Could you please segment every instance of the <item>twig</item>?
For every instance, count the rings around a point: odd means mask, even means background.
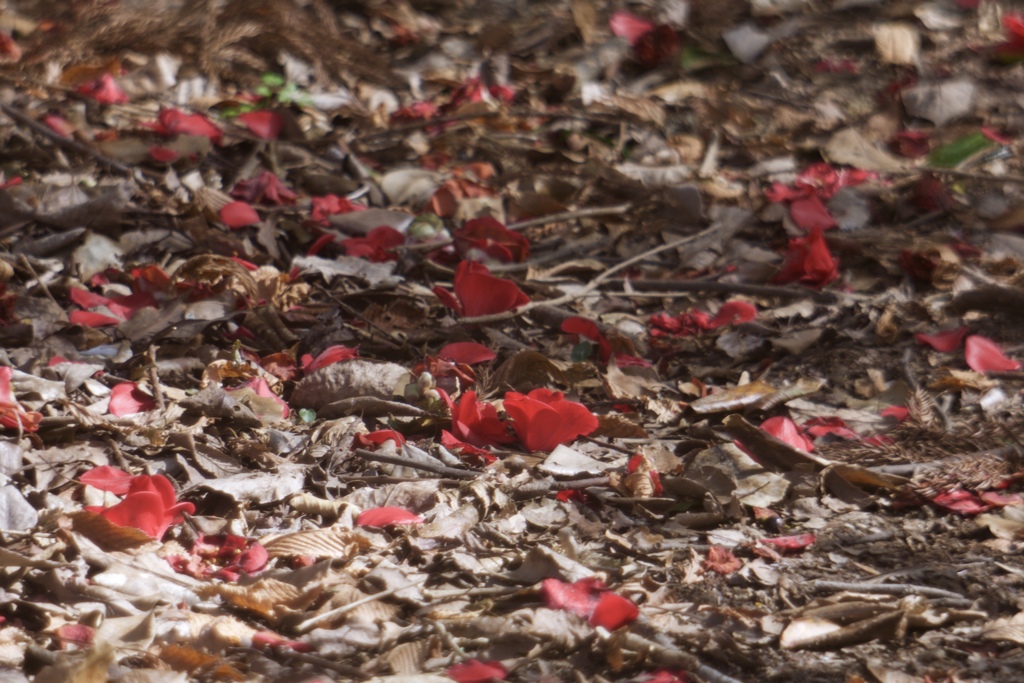
[[[549,300],[528,303],[514,310],[494,314],[461,318],[460,322],[464,324],[482,324],[502,321],[514,318],[540,306],[556,306],[583,298],[597,289],[614,274],[623,270],[656,254],[681,247],[705,238],[717,232],[723,228],[724,224],[716,223],[702,231],[692,235],[655,247],[619,263],[607,269],[595,277],[586,285],[576,292]]]
[[[628,203],[619,205],[585,208],[557,213],[517,222],[505,226],[510,230],[521,230],[531,227],[558,222],[567,221],[583,218],[619,215],[627,213],[633,209],[633,205]]]
[[[165,401],[163,392],[160,385],[159,377],[156,358],[156,349],[154,345],[150,345],[148,351],[150,364],[149,373],[150,384],[156,403],[157,410],[162,414],[165,409]]]
[[[299,634],[305,634],[318,624],[351,611],[360,606],[395,594],[404,590],[418,586],[427,581],[430,576],[422,576],[404,585],[394,587],[352,602],[335,609],[313,617],[302,622],[296,626],[295,632]]]
[[[69,319],[63,308],[57,301],[46,284],[40,277],[24,254],[19,254],[19,260],[24,267],[28,270],[31,275],[38,283],[44,294],[56,307],[56,310],[60,311],[61,316],[65,321]]]
[[[114,170],[135,178],[135,172],[134,168],[105,156],[96,149],[72,139],[61,136],[44,125],[39,123],[13,105],[0,101],[0,109],[4,114],[29,128],[35,133],[48,139],[59,147],[90,157]]]
[[[650,660],[661,666],[682,668],[695,675],[702,680],[711,683],[742,683],[738,680],[704,664],[695,656],[676,648],[667,647],[634,633],[626,632],[612,633],[610,638],[628,649],[644,652]],[[610,639],[602,633],[603,629],[599,628],[597,633],[605,639]]]
[[[354,453],[364,459],[377,462],[402,466],[429,472],[457,479],[472,479],[477,477],[481,472],[449,467],[439,463],[432,463],[415,461],[398,456],[375,452],[364,449],[355,449]]]
[[[822,303],[834,303],[838,298],[835,293],[818,291],[807,288],[735,283],[704,280],[678,281],[644,280],[630,280],[629,284],[633,289],[638,290],[648,296],[662,296],[671,297],[680,292],[718,292],[742,294],[753,296],[771,297],[792,299],[809,298]],[[608,282],[609,286],[625,287],[627,280],[615,280]]]
[[[430,577],[421,577],[403,586],[396,586],[364,598],[360,598],[340,607],[309,618],[304,622],[295,627],[295,633],[301,635],[309,632],[318,624],[329,621],[336,616],[349,612],[359,606],[385,598],[410,588],[414,588],[426,582]]]
[[[864,593],[890,595],[903,595],[918,594],[926,597],[964,599],[965,595],[942,589],[911,584],[874,584],[858,582],[845,582],[821,580],[811,581],[811,588],[816,592],[850,591]]]

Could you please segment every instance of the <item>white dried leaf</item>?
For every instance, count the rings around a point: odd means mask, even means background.
[[[875,45],[882,61],[889,64],[904,65],[913,65],[918,62],[920,50],[920,35],[916,27],[906,23],[898,22],[876,26],[874,30]]]

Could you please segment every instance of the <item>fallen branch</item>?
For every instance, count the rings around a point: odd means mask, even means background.
[[[399,456],[375,452],[364,449],[355,449],[354,453],[364,459],[377,462],[416,469],[457,479],[474,479],[481,473],[478,471],[461,469],[449,467],[440,463],[436,463],[416,461]]]
[[[812,590],[816,592],[827,592],[846,591],[885,595],[910,595],[914,594],[926,597],[939,598],[965,599],[965,595],[942,589],[910,584],[878,584],[851,582],[844,582],[821,580],[814,580],[810,585]]]
[[[507,320],[526,313],[535,308],[542,306],[556,306],[582,299],[598,289],[601,285],[615,274],[658,253],[682,247],[707,238],[725,228],[724,223],[716,223],[701,232],[652,248],[613,266],[599,274],[580,290],[554,299],[528,303],[516,309],[500,313],[478,316],[461,318],[460,322],[466,324],[483,324]]]

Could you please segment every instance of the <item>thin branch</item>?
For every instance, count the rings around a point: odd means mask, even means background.
[[[392,595],[406,589],[416,587],[425,582],[430,577],[422,576],[404,585],[397,586],[349,603],[343,606],[308,619],[297,625],[295,631],[299,634],[305,634],[318,624],[351,611],[360,606]]]
[[[821,580],[814,580],[810,585],[815,592],[849,591],[874,594],[891,595],[908,595],[915,594],[935,598],[943,598],[964,599],[965,595],[942,589],[911,584],[875,584],[859,582],[845,582]]]
[[[34,133],[48,139],[59,147],[89,157],[114,170],[135,178],[135,172],[134,168],[105,156],[94,148],[72,139],[63,137],[44,125],[39,123],[13,105],[0,101],[0,111],[12,119],[31,129]]]
[[[531,227],[558,222],[574,220],[582,218],[624,215],[634,208],[632,204],[627,203],[619,205],[585,208],[557,213],[526,220],[506,225],[509,230],[521,230]]]
[[[725,226],[721,223],[716,223],[702,231],[692,235],[655,247],[619,263],[607,269],[595,277],[586,285],[578,291],[554,299],[528,303],[514,310],[494,314],[461,318],[460,322],[464,324],[482,324],[502,321],[514,318],[540,306],[556,306],[581,299],[589,295],[615,274],[632,266],[652,256],[662,252],[682,247],[705,238],[719,231]]]
[[[673,297],[682,292],[718,292],[742,294],[754,296],[794,299],[809,298],[821,303],[834,303],[837,299],[836,293],[817,291],[802,287],[791,287],[735,283],[704,280],[679,281],[641,280],[613,280],[607,285],[625,288],[628,281],[629,286],[645,296],[659,296]],[[633,292],[626,296],[634,296]]]
[[[474,479],[481,473],[478,471],[448,467],[440,463],[436,463],[415,461],[399,456],[375,452],[364,449],[355,449],[354,453],[364,459],[372,461],[417,469],[457,479]]]

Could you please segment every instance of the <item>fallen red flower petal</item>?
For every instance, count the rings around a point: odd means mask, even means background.
[[[760,539],[760,543],[770,545],[785,551],[791,551],[802,550],[815,543],[816,539],[815,534],[802,534],[788,536]]]
[[[762,423],[759,428],[791,446],[809,453],[814,450],[813,442],[805,436],[801,429],[789,417],[783,416],[777,416],[767,419]]]
[[[172,163],[177,160],[182,155],[177,151],[166,147],[155,145],[149,148],[149,152],[150,158],[161,163]]]
[[[358,237],[348,238],[340,241],[340,245],[344,247],[348,256],[368,259],[373,262],[381,262],[397,260],[399,255],[393,250],[405,243],[405,235],[392,227],[384,225],[374,228],[367,233],[365,237]]]
[[[454,278],[454,297],[443,289],[435,288],[434,292],[442,299],[442,303],[464,316],[473,317],[504,312],[514,309],[529,303],[529,299],[514,282],[493,276],[484,265],[463,260],[457,267]]]
[[[723,304],[717,313],[708,323],[708,328],[713,330],[726,325],[748,322],[756,318],[757,314],[757,310],[754,305],[744,301],[736,300],[732,300]]]
[[[503,405],[511,420],[513,428],[525,448],[532,452],[549,452],[559,445],[571,442],[580,436],[589,434],[598,428],[598,421],[591,411],[581,404],[565,400],[563,393],[539,387],[526,395],[515,392],[506,392]]]
[[[226,391],[231,392],[238,391],[244,389],[251,389],[258,396],[264,398],[268,398],[274,401],[281,407],[282,415],[282,419],[287,419],[290,414],[290,408],[286,401],[274,392],[270,387],[267,381],[262,377],[255,377],[242,384],[234,387],[227,388]]]
[[[400,448],[406,441],[403,435],[394,430],[379,430],[365,434],[356,434],[355,441],[364,448],[376,447],[382,445],[388,441],[394,441]]]
[[[704,564],[705,569],[710,570],[723,575],[727,575],[739,570],[742,566],[742,561],[735,557],[730,550],[721,546],[713,545],[709,548],[708,557]]]
[[[13,369],[8,366],[0,366],[0,426],[30,432],[36,431],[43,418],[41,413],[33,411],[26,411],[17,400],[10,385],[13,378]]]
[[[448,668],[445,673],[457,683],[487,683],[493,680],[504,680],[508,675],[508,670],[501,662],[493,661],[482,662],[476,659],[471,659]]]
[[[110,74],[103,74],[95,81],[81,86],[76,89],[77,93],[95,100],[103,104],[123,104],[129,101],[128,97]]]
[[[112,387],[108,409],[111,414],[117,417],[135,414],[152,410],[156,407],[155,399],[141,390],[135,382],[124,382]]]
[[[221,208],[219,212],[219,216],[222,222],[228,227],[232,229],[236,229],[258,223],[260,219],[258,212],[251,206],[245,202],[239,201],[234,201]]]
[[[929,335],[921,333],[915,334],[914,338],[917,342],[931,346],[934,349],[941,352],[951,352],[958,348],[965,338],[970,329],[966,326],[962,326],[956,329],[944,331]]]
[[[315,359],[309,354],[304,354],[301,359],[303,370],[307,375],[319,369],[335,363],[357,358],[359,357],[358,347],[348,347],[341,345],[332,345],[320,353]]]
[[[387,506],[366,510],[359,514],[355,522],[356,526],[379,527],[407,524],[420,524],[424,521],[422,517],[399,507]]]
[[[452,433],[447,430],[442,430],[440,440],[442,446],[457,453],[463,461],[475,466],[485,466],[496,461],[497,457],[488,451],[477,447],[456,438]]]
[[[610,631],[616,630],[634,621],[639,615],[639,610],[633,602],[622,596],[612,592],[606,592],[601,594],[593,611],[588,620],[589,624],[594,627],[602,627]]]
[[[279,112],[264,110],[258,110],[241,114],[236,118],[243,123],[251,133],[264,140],[276,140],[279,136],[285,125],[284,117]]]
[[[452,434],[459,439],[477,447],[494,446],[512,442],[514,438],[509,435],[507,423],[498,418],[497,409],[493,404],[477,401],[475,391],[468,391],[461,395],[458,404],[453,403],[446,393],[441,393],[443,399],[448,403],[452,418]]]
[[[627,11],[619,10],[612,13],[609,22],[609,26],[612,33],[617,37],[624,38],[633,46],[647,33],[653,30],[655,25],[653,23]]]
[[[205,137],[215,144],[220,144],[223,136],[223,131],[206,117],[200,114],[189,114],[176,109],[164,109],[159,112],[157,122],[151,126],[158,132],[166,136],[187,135]]]
[[[832,435],[852,440],[858,440],[861,438],[857,433],[850,429],[842,418],[836,417],[821,416],[807,420],[802,426],[803,430],[808,434],[815,438],[826,435]]]
[[[965,358],[969,367],[976,372],[982,373],[1019,370],[1022,364],[1005,356],[998,344],[991,340],[979,335],[967,336],[965,344]]]
[[[280,206],[293,204],[297,198],[296,194],[290,189],[272,172],[264,169],[259,175],[253,178],[237,182],[230,194],[232,198],[252,203],[263,203]]]
[[[822,287],[838,278],[838,263],[829,250],[822,229],[814,229],[805,237],[790,239],[789,248],[782,267],[772,281],[781,284],[798,281],[813,287]]]
[[[484,217],[469,220],[458,230],[453,233],[452,237],[460,255],[467,260],[480,261],[490,258],[504,263],[525,261],[529,254],[529,241],[520,233],[510,230],[497,220],[491,217]]]
[[[442,347],[437,354],[439,358],[456,363],[462,363],[468,365],[472,365],[491,361],[498,357],[496,353],[488,347],[474,342],[453,342]]]
[[[129,474],[118,468],[110,466],[98,466],[79,476],[79,481],[100,490],[112,493],[119,496],[126,495],[130,489],[130,483],[133,477]]]
[[[599,593],[605,589],[605,585],[601,580],[594,578],[582,579],[570,584],[555,578],[551,578],[542,580],[540,594],[547,608],[568,611],[586,619],[591,616],[598,603]]]
[[[947,511],[967,516],[977,515],[988,511],[992,506],[985,503],[974,494],[961,488],[939,493],[928,500],[936,506]]]
[[[68,314],[69,321],[73,324],[85,327],[95,328],[119,325],[125,320],[106,315],[89,311],[84,311],[76,310]]]
[[[909,409],[904,406],[888,406],[880,412],[880,415],[884,417],[891,417],[895,419],[899,422],[906,420],[909,416]]]
[[[129,492],[118,504],[107,508],[89,507],[85,509],[99,514],[118,526],[137,528],[158,541],[170,526],[180,522],[184,511],[191,514],[195,511],[194,504],[187,502],[177,502],[173,485],[164,475],[140,475],[132,477],[129,483]]]

